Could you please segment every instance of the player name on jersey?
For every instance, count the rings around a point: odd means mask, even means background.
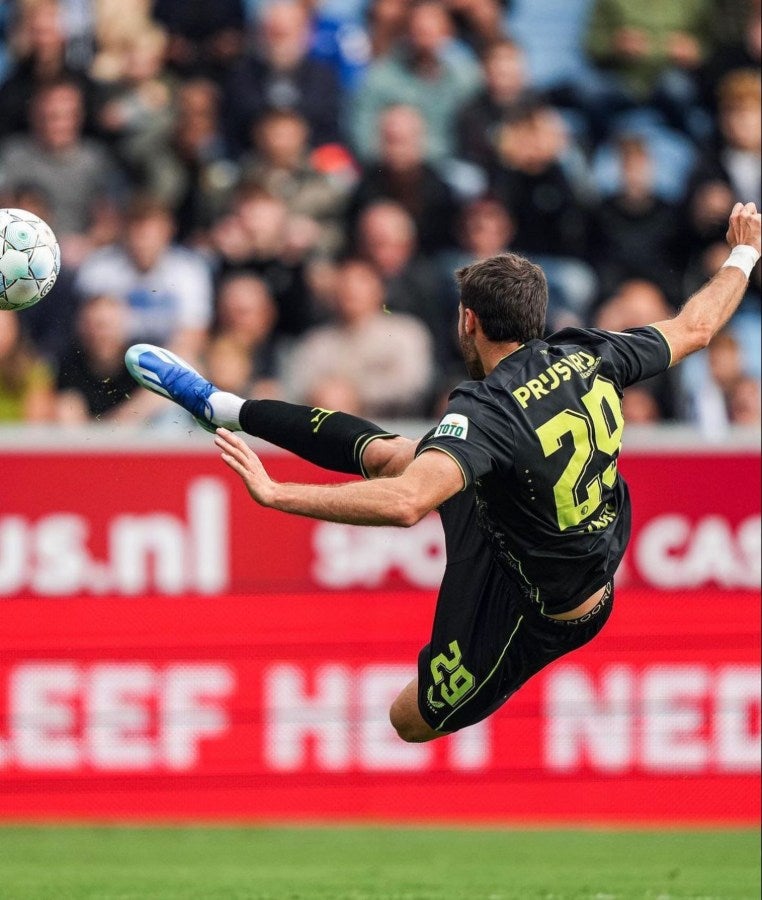
[[[524,409],[531,400],[535,399],[540,400],[554,390],[563,382],[569,381],[575,372],[582,378],[590,378],[597,370],[601,361],[601,357],[596,357],[586,351],[582,350],[578,353],[573,353],[563,357],[558,361],[549,366],[535,378],[530,379],[524,384],[512,391],[513,395]]]

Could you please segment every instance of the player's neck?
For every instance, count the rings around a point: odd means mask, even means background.
[[[524,345],[518,342],[509,342],[501,343],[485,342],[479,349],[479,355],[484,369],[485,375],[489,375],[497,366],[501,361],[515,352]]]

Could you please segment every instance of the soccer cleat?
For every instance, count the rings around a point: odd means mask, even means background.
[[[208,400],[209,396],[218,389],[210,382],[204,378],[189,364],[171,352],[163,348],[148,344],[135,344],[128,349],[125,356],[125,364],[129,373],[140,385],[151,391],[174,401],[188,411],[206,431],[215,432],[217,426],[212,422],[212,408]]]

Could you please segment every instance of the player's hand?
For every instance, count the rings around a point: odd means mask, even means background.
[[[267,507],[272,496],[274,484],[257,455],[241,438],[224,428],[217,428],[214,444],[221,450],[221,459],[241,477],[252,498],[258,503]]]
[[[737,202],[731,212],[726,239],[731,249],[740,245],[746,245],[754,247],[758,252],[762,253],[761,233],[762,219],[753,202],[745,204]]]

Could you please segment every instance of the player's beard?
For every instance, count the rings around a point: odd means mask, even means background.
[[[485,378],[485,371],[481,360],[476,349],[474,337],[460,330],[459,335],[459,342],[463,358],[470,377],[474,380],[481,380]]]

